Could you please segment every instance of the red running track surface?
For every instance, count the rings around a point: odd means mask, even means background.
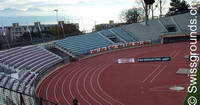
[[[189,78],[184,75],[176,75],[176,71],[180,68],[189,68],[189,62],[183,57],[189,54],[189,43],[185,42],[183,43],[177,43],[161,45],[155,45],[148,47],[128,49],[101,55],[87,59],[71,63],[70,65],[67,65],[57,70],[44,79],[40,85],[37,90],[37,94],[42,97],[51,101],[59,103],[61,105],[71,105],[73,98],[79,99],[80,105],[182,105],[185,97],[187,93],[186,90],[180,91],[175,91],[169,90],[169,87],[179,85],[187,87],[189,83]],[[117,64],[117,59],[127,57],[131,57],[135,58],[142,57],[153,57],[156,56],[171,56],[173,61],[165,62],[151,62],[127,64]]]

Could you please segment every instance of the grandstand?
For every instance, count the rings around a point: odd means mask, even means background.
[[[1,88],[0,89],[1,93],[0,91],[1,96],[0,101],[1,102],[0,105],[7,105],[6,103],[6,101],[8,98],[13,101],[8,101],[9,104],[8,105],[10,105],[10,102],[12,102],[12,105],[18,105],[20,101],[20,97],[18,96],[21,94],[15,93],[17,92],[26,94],[31,95],[35,94],[34,87],[30,85],[26,85],[23,81],[21,81],[18,79],[13,78],[9,76],[3,75],[1,73],[0,77],[1,83],[0,81],[0,86]],[[24,96],[26,97],[23,97],[28,99],[25,99],[25,101],[26,105],[30,105],[35,103],[34,98]],[[13,91],[11,91],[12,89]],[[15,92],[13,92],[14,90]]]
[[[145,25],[145,22],[138,23],[134,24],[126,25],[122,26],[122,29],[126,30],[127,32],[131,33],[131,34],[135,39],[142,40],[152,40],[154,42],[160,42],[161,39],[160,38],[161,35],[174,35],[182,33],[189,33],[190,30],[189,30],[188,26],[190,21],[189,20],[193,17],[189,14],[191,13],[184,13],[186,14],[181,14],[174,16],[169,17],[165,17],[148,21],[148,25]],[[200,29],[198,28],[197,32],[200,32]],[[200,20],[200,16],[198,16],[198,20]],[[197,25],[198,27],[200,24],[199,22]]]
[[[88,54],[91,49],[99,48],[108,46],[114,43],[111,43],[113,42],[107,40],[101,36],[96,33],[89,33],[91,34],[82,35],[71,37],[66,38],[62,40],[57,41],[56,40],[55,45],[62,48],[67,51],[68,51],[77,56],[83,54]]]
[[[133,38],[135,37],[132,37],[129,33],[125,32],[122,28],[118,27],[115,28],[110,29],[110,31],[111,31],[117,35],[125,40],[127,41],[125,42],[134,42],[138,40]]]
[[[166,17],[158,19],[150,20],[146,26],[145,22],[131,24],[100,31],[86,34],[82,35],[71,36],[64,39],[58,40],[48,43],[44,43],[39,45],[35,45],[29,46],[12,48],[4,51],[0,51],[0,72],[2,72],[0,75],[0,105],[22,105],[21,102],[23,102],[27,105],[39,105],[38,102],[44,104],[39,100],[35,99],[36,87],[38,86],[38,82],[46,75],[50,72],[54,72],[53,71],[52,67],[56,67],[66,59],[73,58],[80,58],[89,56],[93,54],[109,51],[111,51],[114,49],[118,49],[138,46],[143,48],[143,45],[150,45],[151,42],[156,43],[160,43],[162,36],[167,36],[171,38],[180,34],[188,34],[189,31],[187,27],[188,21],[191,17],[188,13],[170,17]],[[49,49],[45,46],[51,46],[51,49]],[[64,65],[71,62],[66,61]],[[196,31],[200,32],[200,28]],[[50,101],[46,100],[47,104]],[[173,40],[177,40],[177,37],[174,39]],[[200,26],[199,22],[197,26]],[[174,41],[172,42],[178,42]],[[15,76],[12,75],[15,74]]]
[[[18,47],[7,50],[1,51],[0,54],[0,63],[2,67],[7,68],[3,71],[7,70],[10,71],[16,71],[18,76],[12,77],[1,74],[0,77],[1,82],[0,86],[15,91],[30,95],[34,95],[35,91],[34,84],[36,78],[40,73],[44,72],[49,68],[58,63],[62,61],[62,58],[56,55],[41,47],[37,46],[28,46],[24,47]],[[35,101],[32,99],[31,103],[33,103]],[[13,103],[17,104],[17,102],[13,102]],[[11,93],[16,94],[16,93],[11,92]],[[15,96],[17,99],[16,95],[12,95]]]
[[[0,60],[3,62],[0,62],[4,65],[6,65],[12,69],[17,70],[18,72],[22,70],[30,70],[37,73],[39,72],[39,70],[47,68],[52,65],[61,61],[61,58],[54,54],[50,52],[49,52],[43,48],[36,46],[28,46],[26,47],[15,48],[13,49],[7,50],[0,52]]]

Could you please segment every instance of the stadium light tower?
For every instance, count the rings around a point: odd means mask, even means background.
[[[145,4],[147,5],[151,5],[156,1],[154,0],[144,0]]]
[[[58,24],[58,9],[53,10],[56,12],[57,23]],[[56,27],[58,37],[59,39],[59,32],[58,27],[59,27],[57,24],[57,29]]]
[[[58,23],[58,9],[53,10],[57,13],[56,14],[57,21]]]
[[[145,13],[146,17],[145,15],[146,19],[146,24],[147,26],[148,16],[148,12],[151,7],[153,4],[154,2],[155,4],[155,0],[144,0],[145,6]]]

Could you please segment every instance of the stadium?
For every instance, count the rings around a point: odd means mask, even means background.
[[[190,14],[192,13],[185,13],[172,16],[149,20],[147,26],[145,21],[116,27],[86,34],[67,37],[62,39],[39,44],[20,47],[16,47],[0,51],[0,105],[72,105],[75,99],[79,105],[183,105],[188,94],[187,88],[190,84],[190,79],[188,75],[192,75],[189,67],[191,59],[190,52],[191,37],[196,38],[191,41],[196,42],[196,46],[200,47],[200,29],[195,30],[195,34],[191,34],[190,24],[190,20],[196,17]],[[199,12],[196,16],[198,21],[200,20],[200,15]],[[200,51],[200,50],[196,48],[197,57]],[[195,26],[200,27],[200,21]]]

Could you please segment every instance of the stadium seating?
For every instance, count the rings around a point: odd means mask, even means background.
[[[125,30],[129,33],[139,41],[146,40],[152,40],[154,42],[158,42],[160,38],[160,35],[165,34],[171,34],[182,33],[189,32],[188,24],[189,25],[190,25],[190,21],[189,21],[192,17],[190,13],[185,13],[187,14],[181,14],[170,17],[166,17],[157,19],[150,20],[148,21],[148,25],[145,25],[145,22],[138,23],[134,23],[129,25],[125,25],[121,27],[121,28]],[[178,32],[168,32],[167,28],[165,27],[169,25],[174,25],[176,27],[177,31]],[[197,23],[197,27],[198,25],[199,27],[200,23]],[[200,19],[200,16],[197,16],[198,19]],[[200,32],[200,29],[198,29],[197,32]]]
[[[105,47],[112,44],[112,43],[105,39],[97,33],[90,33],[90,34],[75,36],[66,38],[62,40],[59,40],[55,42],[55,45],[61,47],[67,51],[69,51],[73,53],[73,54],[78,56],[78,55],[90,53],[88,52],[92,49],[98,48]]]
[[[121,28],[119,27],[115,27],[117,28],[112,28],[107,30],[103,30],[99,32],[106,37],[110,38],[108,37],[112,38],[115,37],[124,42],[131,42],[136,41],[133,37],[126,32]]]
[[[115,35],[117,35],[123,39],[127,42],[131,42],[138,41],[131,36],[131,35],[126,32],[121,28],[119,27],[115,27],[117,28],[113,28],[108,31],[111,31],[115,33],[117,34]]]
[[[45,68],[49,67],[57,63],[62,61],[62,58],[56,55],[41,47],[37,46],[29,46],[25,47],[15,48],[12,49],[0,52],[0,59],[2,64],[7,65],[14,68],[14,69],[19,70],[30,70],[34,72],[35,71],[41,71]]]
[[[104,30],[100,31],[100,33],[107,37],[112,37],[117,36],[115,34],[108,30]]]
[[[160,37],[160,34],[165,31],[167,30],[163,27],[161,25],[158,20],[154,19],[156,20],[150,20],[148,23],[148,25],[145,25],[145,22],[141,23],[136,23],[128,25],[122,26],[124,28],[131,33],[135,35],[135,36],[139,41],[150,40],[155,41],[159,41]]]
[[[7,88],[8,89],[20,92],[31,95],[35,94],[34,93],[34,87],[30,85],[29,86],[30,82],[27,86],[23,81],[19,81],[19,80],[6,75],[0,74],[0,86],[3,87]],[[18,104],[20,99],[19,98],[19,94],[16,93],[8,90],[3,90],[1,87],[0,89],[0,105],[5,105],[7,100],[7,102],[11,102],[7,104]],[[31,97],[23,96],[25,100],[26,105],[34,105],[32,104],[30,103],[34,103],[34,101]],[[28,76],[31,77],[32,77],[32,75]],[[9,99],[9,100],[6,99],[10,98]]]
[[[185,13],[187,14],[182,14],[174,16],[173,17],[173,18],[176,22],[177,24],[180,28],[182,32],[186,32],[190,31],[188,25],[190,25],[190,19],[195,18],[193,17],[192,16],[190,13]],[[198,12],[197,20],[200,20],[200,15]],[[197,26],[200,26],[200,22],[197,22]],[[197,27],[197,32],[200,32],[200,29],[198,28]]]
[[[159,19],[162,25],[163,24],[164,26],[171,25],[175,25],[174,21],[173,23],[173,18],[165,17]]]
[[[154,42],[160,41],[160,35],[164,33],[169,33],[165,26],[175,25],[177,29],[177,33],[186,32],[190,31],[187,25],[191,24],[187,21],[192,18],[190,14],[186,13],[187,14],[182,14],[170,17],[161,18],[159,19],[149,20],[148,25],[145,24],[145,22],[131,24],[100,31],[83,35],[79,35],[65,38],[65,39],[55,41],[50,45],[59,47],[67,52],[69,52],[77,56],[84,54],[94,54],[98,52],[121,48],[128,46],[134,46],[138,44],[133,42],[139,43],[146,40],[151,40]],[[50,68],[63,60],[62,58],[55,54],[38,45],[39,46],[33,46],[19,47],[8,49],[9,50],[0,51],[0,72],[9,71],[6,73],[12,73],[17,71],[20,75],[18,80],[9,76],[3,75],[0,74],[0,86],[13,90],[28,94],[34,94],[35,90],[34,83],[37,77],[40,73],[44,72]],[[13,92],[9,92],[5,91],[0,87],[0,105],[5,105],[4,101],[7,99],[11,99],[14,100],[10,103],[19,103],[19,95]],[[24,97],[25,101],[26,101],[27,105],[32,105],[34,102],[34,100],[28,97]],[[112,37],[120,39],[115,43],[108,38],[114,38]],[[200,30],[198,27],[198,33]],[[198,15],[198,20],[200,17]]]
[[[35,91],[33,85],[36,78],[40,72],[44,72],[45,71],[49,68],[58,63],[62,61],[62,58],[56,55],[41,47],[37,46],[29,46],[25,47],[18,47],[10,49],[3,51],[0,52],[0,61],[1,65],[7,65],[4,67],[10,67],[10,69],[13,69],[18,71],[19,72],[23,71],[24,72],[20,77],[19,79],[12,78],[9,76],[4,75],[0,75],[0,86],[16,91],[17,91],[28,94],[34,94]],[[9,96],[10,100],[14,100],[13,101],[12,103],[19,103],[19,96],[15,95],[17,94],[13,92],[11,92],[6,95],[7,93],[4,93],[0,92],[2,95],[3,93],[5,97],[0,97],[0,102],[2,98],[4,102],[6,98],[6,96]],[[32,98],[24,96],[26,105],[32,105],[33,102],[34,104],[34,100]]]

